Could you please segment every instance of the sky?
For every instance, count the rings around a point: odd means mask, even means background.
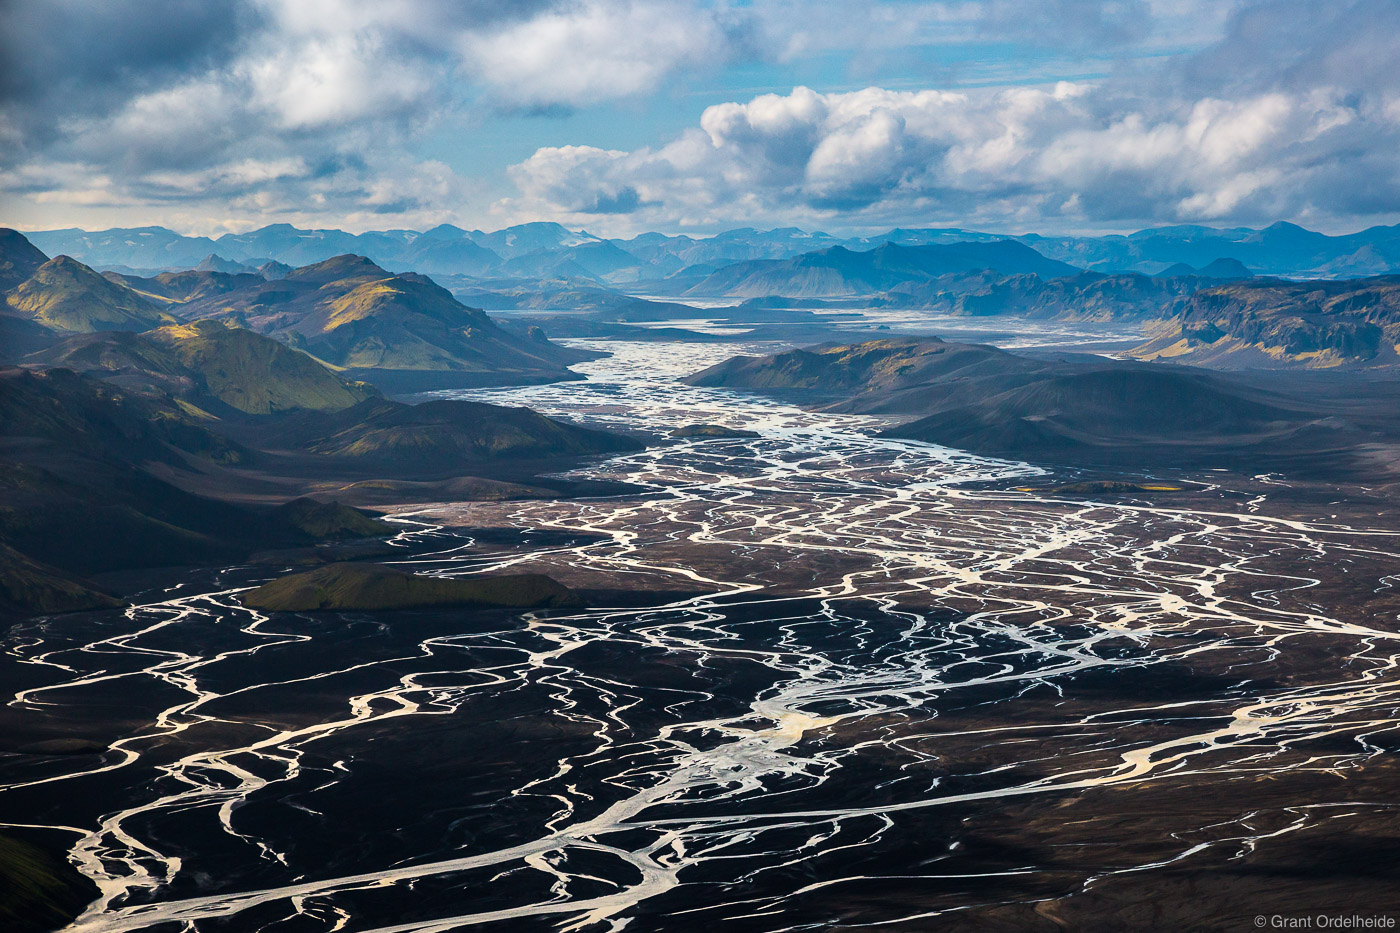
[[[210,236],[278,223],[347,229],[424,229],[442,223],[487,230],[544,219],[608,236],[790,226],[848,236],[901,226],[1054,233],[1125,231],[1166,224],[1261,226],[1281,219],[1333,233],[1400,221],[1400,0],[941,0],[937,2],[812,0],[0,0],[0,224],[26,229],[159,225]]]

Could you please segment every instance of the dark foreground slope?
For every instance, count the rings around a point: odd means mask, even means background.
[[[4,578],[11,603],[43,611],[79,607],[86,584],[69,576],[130,568],[236,559],[260,548],[301,546],[329,539],[390,533],[390,528],[349,509],[329,503],[290,503],[279,508],[251,508],[192,493],[178,485],[181,479],[257,463],[258,454],[218,433],[171,402],[125,393],[104,383],[63,370],[42,371],[0,370],[0,544],[6,545]]]
[[[912,419],[885,433],[993,456],[1047,462],[1144,468],[1234,468],[1260,472],[1275,470],[1321,479],[1369,478],[1394,482],[1400,442],[1400,383],[1358,380],[1311,381],[1295,387],[1188,368],[1089,358],[1035,359],[987,347],[912,338],[794,351],[761,358],[736,358],[688,378],[694,384],[748,388],[782,395],[832,410],[905,415]]]
[[[56,613],[116,607],[122,604],[120,600],[98,590],[85,580],[54,567],[42,564],[5,545],[0,543],[0,614],[33,612]]]
[[[3,612],[58,611],[103,605],[105,593],[80,577],[115,570],[242,560],[257,550],[306,546],[322,541],[390,534],[393,529],[345,505],[296,498],[310,492],[333,497],[342,486],[389,487],[396,502],[441,495],[438,487],[420,481],[446,482],[461,494],[465,479],[564,468],[583,456],[638,448],[637,441],[556,422],[530,411],[458,402],[434,402],[423,409],[375,398],[340,412],[213,418],[166,394],[127,392],[111,384],[66,370],[0,369],[0,601]]]
[[[63,927],[77,917],[100,893],[96,885],[70,865],[64,855],[39,846],[12,833],[0,834],[0,928],[9,933],[43,933]]]

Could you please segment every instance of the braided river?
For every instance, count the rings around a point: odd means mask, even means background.
[[[635,491],[601,498],[447,503],[398,509],[391,562],[436,576],[539,571],[590,594],[586,610],[260,614],[237,603],[237,592],[290,568],[258,565],[203,571],[147,588],[129,609],[28,620],[3,638],[5,722],[87,741],[84,754],[0,754],[0,823],[50,828],[101,893],[73,931],[232,931],[665,930],[1054,929],[1112,916],[1119,928],[1174,924],[1133,904],[1170,895],[1184,916],[1244,929],[1271,889],[1312,883],[1304,909],[1375,896],[1400,909],[1394,877],[1374,867],[1399,839],[1400,522],[1383,500],[1296,489],[1277,477],[1154,474],[1183,492],[1100,495],[1059,491],[1076,475],[877,435],[886,420],[812,411],[742,392],[685,386],[678,378],[746,348],[708,344],[597,343],[614,355],[581,366],[587,382],[447,394],[657,434],[702,421],[758,436],[671,441],[578,468],[578,476],[629,483]]]

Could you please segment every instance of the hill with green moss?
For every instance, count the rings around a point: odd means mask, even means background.
[[[502,331],[484,312],[465,306],[430,279],[410,273],[395,276],[362,257],[341,256],[295,270],[280,279],[181,305],[180,314],[188,318],[213,318],[231,322],[274,337],[335,365],[369,377],[382,387],[410,380],[412,374],[437,374],[434,384],[459,385],[534,382],[576,378],[566,366],[594,355]]]
[[[0,615],[11,614],[59,613],[92,609],[113,608],[122,605],[121,601],[97,590],[89,583],[60,569],[37,562],[0,542]]]
[[[81,263],[66,256],[60,256],[43,264],[31,276],[11,290],[5,298],[10,313],[26,317],[54,330],[71,333],[86,333],[109,330],[143,331],[173,322],[173,318],[163,312],[148,300],[125,286],[111,281]]]
[[[757,432],[707,423],[698,423],[680,426],[670,432],[670,437],[680,439],[740,439],[755,438],[760,436]]]
[[[144,333],[108,332],[72,336],[22,359],[29,367],[61,367],[94,374],[136,392],[155,391],[168,393],[203,409],[219,414],[226,408],[243,414],[263,415],[300,410],[338,411],[379,394],[365,383],[347,381],[313,358],[272,339],[241,328],[206,320],[164,327]]]
[[[47,851],[11,833],[0,834],[0,928],[10,933],[43,933],[64,927],[77,917],[100,893],[96,885],[78,871],[59,853]]]
[[[266,281],[262,276],[249,273],[234,273],[201,269],[160,273],[153,277],[143,277],[108,271],[102,275],[110,280],[129,288],[158,305],[180,304],[257,286]]]
[[[323,502],[307,497],[301,497],[275,508],[262,519],[271,528],[289,528],[301,532],[310,540],[325,541],[393,535],[397,529],[393,525],[372,517],[361,511],[335,502]]]
[[[573,592],[546,575],[530,574],[455,579],[412,574],[375,564],[343,563],[327,565],[308,572],[289,575],[240,594],[239,599],[246,607],[267,611],[361,610],[372,611],[454,607],[531,609],[548,608],[576,608],[583,603]]]

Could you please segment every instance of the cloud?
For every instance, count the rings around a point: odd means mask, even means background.
[[[764,220],[859,226],[893,223],[1079,226],[1123,226],[1161,222],[1268,222],[1284,217],[1327,224],[1400,212],[1400,51],[1389,38],[1400,33],[1400,7],[1361,1],[1329,12],[1324,28],[1302,16],[1300,3],[1264,4],[1238,12],[1219,45],[1156,69],[1111,80],[956,92],[883,89],[823,94],[806,88],[710,106],[695,125],[667,142],[626,152],[564,147],[542,149],[510,171],[522,197],[500,205],[502,212],[579,215],[593,194],[634,188],[642,205],[635,222],[664,225],[666,218],[684,217],[704,226]],[[1268,63],[1272,48],[1280,50],[1277,69]]]
[[[682,0],[636,3],[625,0],[259,0],[214,4],[195,0],[57,0],[44,4],[5,4],[0,32],[0,139],[6,143],[4,178],[21,180],[31,207],[46,180],[55,186],[45,204],[68,203],[56,189],[72,185],[74,165],[103,184],[80,182],[90,204],[130,205],[145,201],[166,214],[172,201],[202,201],[210,211],[317,212],[334,222],[365,213],[398,214],[404,223],[432,214],[442,220],[469,206],[481,185],[442,177],[452,171],[440,161],[415,159],[409,154],[423,134],[441,125],[479,126],[500,108],[572,106],[648,92],[678,70],[713,68],[730,59],[744,16]],[[424,196],[384,197],[378,194],[402,181],[380,171],[404,172],[412,179],[438,178],[456,200],[432,204]],[[605,214],[633,211],[641,204],[636,190],[622,184],[578,207]]]
[[[1400,124],[1400,5],[1391,0],[1355,0],[1324,5],[1298,0],[888,0],[874,5],[846,0],[309,0],[119,0],[0,2],[0,194],[31,223],[88,223],[87,217],[169,222],[185,217],[241,226],[272,220],[411,225],[450,220],[472,224],[490,205],[500,220],[555,219],[587,225],[713,226],[772,222],[843,227],[922,223],[1122,226],[1159,221],[1380,218],[1400,210],[1397,128]],[[742,94],[708,107],[690,126],[649,137],[644,125],[619,126],[628,108],[657,123],[658,101],[693,101],[713,79],[768,81],[788,71],[820,76],[823,88]],[[507,148],[504,112],[545,114],[530,127],[588,128],[589,139],[561,136],[514,166],[482,164]],[[1041,73],[1091,76],[1015,87]],[[587,124],[589,109],[610,104],[609,120]],[[519,196],[498,200],[507,182]]]
[[[654,88],[664,77],[679,70],[722,65],[741,46],[746,18],[676,0],[601,0],[597,2],[563,4],[557,9],[489,31],[464,33],[458,46],[477,79],[504,101],[525,106],[580,105],[604,99],[634,95]]]

